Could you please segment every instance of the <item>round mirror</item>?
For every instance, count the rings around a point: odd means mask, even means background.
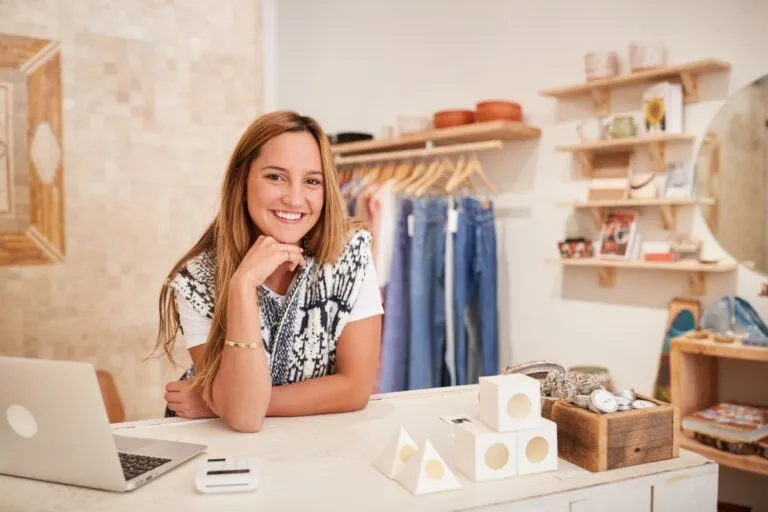
[[[697,186],[699,196],[713,198],[713,203],[700,206],[702,213],[709,228],[723,249],[744,265],[768,275],[768,75],[743,88],[726,101],[714,117],[708,129],[696,162]]]

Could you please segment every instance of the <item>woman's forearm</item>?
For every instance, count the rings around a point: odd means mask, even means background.
[[[252,349],[230,347],[225,345],[222,350],[221,364],[213,385],[213,410],[235,430],[247,432],[254,432],[260,429],[270,401],[271,379],[265,352],[263,347]],[[260,327],[259,308],[256,295],[252,289],[238,287],[233,283],[229,292],[227,308],[227,326],[226,339],[243,343],[262,342]]]
[[[271,397],[267,411],[267,416],[297,416],[323,414],[354,411],[365,407],[373,389],[362,389],[353,382],[349,377],[339,374],[335,374],[290,384],[272,387]]]

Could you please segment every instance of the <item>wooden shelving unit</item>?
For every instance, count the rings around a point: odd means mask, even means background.
[[[585,267],[598,268],[600,285],[606,287],[614,287],[616,283],[616,269],[674,271],[687,273],[689,278],[689,289],[692,294],[702,295],[706,294],[706,276],[710,273],[721,273],[730,272],[736,269],[736,263],[726,262],[709,264],[690,261],[674,262],[648,262],[640,260],[616,260],[592,258],[576,258],[572,259],[556,259],[550,261],[568,267]]]
[[[659,134],[603,140],[585,143],[555,147],[559,151],[572,152],[580,161],[582,172],[586,175],[592,174],[595,162],[594,157],[598,154],[630,152],[646,148],[651,156],[651,168],[655,171],[661,171],[665,169],[666,162],[665,157],[667,144],[678,142],[689,142],[695,139],[695,135],[685,134]]]
[[[589,209],[598,228],[602,227],[607,212],[612,209],[644,207],[655,207],[659,208],[664,229],[669,230],[675,229],[676,225],[678,209],[682,206],[699,205],[710,205],[715,203],[715,200],[711,198],[656,198],[652,199],[597,200],[570,202],[560,202],[556,205],[578,209]]]
[[[610,113],[610,96],[611,90],[619,88],[665,80],[680,82],[683,86],[684,99],[685,103],[695,103],[699,98],[698,80],[700,75],[730,70],[730,64],[721,60],[707,59],[676,65],[652,69],[610,78],[594,80],[584,83],[541,91],[540,94],[561,99],[591,95],[596,114],[603,115]]]
[[[332,152],[337,155],[353,155],[380,152],[424,148],[428,143],[436,146],[496,140],[508,141],[540,138],[541,132],[539,128],[521,122],[499,121],[476,123],[449,128],[437,129],[404,135],[395,139],[378,139],[332,145]]]
[[[681,337],[672,340],[670,346],[670,371],[672,404],[679,407],[681,418],[717,403],[718,373],[717,358],[727,358],[768,363],[768,348],[745,345],[738,340],[731,343],[720,343],[707,339],[696,339]],[[768,459],[755,455],[740,455],[728,453],[700,443],[682,431],[679,442],[681,447],[698,453],[726,466],[741,470],[768,476]]]

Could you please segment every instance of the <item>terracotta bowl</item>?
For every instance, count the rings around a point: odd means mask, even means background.
[[[474,123],[475,121],[475,112],[470,110],[445,110],[434,113],[433,122],[435,128],[444,128]]]
[[[499,120],[518,121],[522,121],[522,108],[518,103],[506,101],[483,101],[476,104],[476,118],[478,122],[482,122]]]

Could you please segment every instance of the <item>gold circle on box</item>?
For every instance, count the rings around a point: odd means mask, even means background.
[[[540,436],[538,436],[531,439],[526,446],[526,456],[529,461],[536,463],[543,461],[547,457],[549,450],[549,445],[546,439]]]
[[[512,396],[507,403],[507,413],[511,419],[517,421],[525,419],[530,414],[532,406],[530,400],[527,395],[518,393]]]
[[[486,466],[493,470],[499,470],[506,466],[509,461],[510,453],[506,445],[502,443],[494,443],[488,447],[485,453],[485,458],[484,458]]]
[[[415,452],[414,446],[409,445],[405,445],[400,448],[399,453],[399,457],[402,462],[407,462]]]
[[[430,479],[435,480],[439,480],[443,478],[445,471],[442,463],[437,460],[432,459],[427,462],[425,466],[425,473]]]

